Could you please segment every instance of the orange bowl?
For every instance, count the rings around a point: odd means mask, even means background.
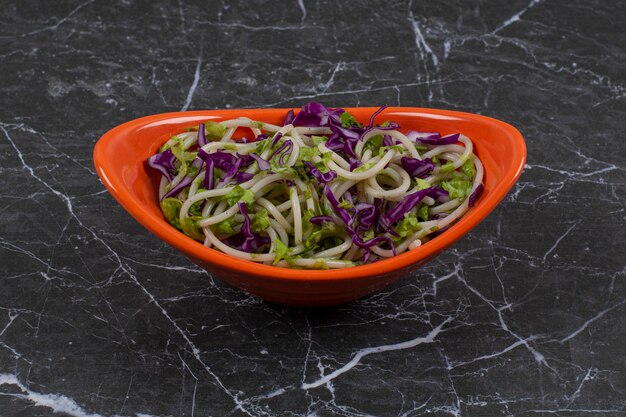
[[[402,107],[389,107],[383,113],[385,120],[397,121],[403,130],[438,131],[442,134],[461,132],[472,139],[476,153],[485,167],[484,191],[475,206],[445,232],[417,248],[394,257],[370,264],[335,270],[300,270],[283,268],[246,261],[207,247],[173,228],[164,218],[159,206],[157,181],[159,176],[144,163],[170,136],[182,132],[184,128],[208,120],[220,121],[241,116],[281,125],[288,109],[237,109],[166,113],[141,118],[123,124],[107,132],[96,144],[94,151],[94,163],[98,174],[109,191],[126,210],[142,225],[213,275],[230,284],[271,302],[293,306],[312,307],[335,305],[354,300],[378,290],[407,275],[435,257],[471,230],[493,210],[520,176],[526,159],[526,145],[518,130],[506,123],[484,116],[453,111]],[[346,108],[359,121],[367,121],[376,108]]]

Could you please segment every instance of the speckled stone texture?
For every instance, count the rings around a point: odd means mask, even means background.
[[[626,5],[625,1],[446,1],[330,2],[299,0],[290,2],[27,1],[1,2],[0,32],[0,416],[117,416],[626,416],[626,139]],[[332,106],[396,105],[453,109],[493,116],[515,125],[527,139],[528,161],[524,174],[499,208],[465,238],[419,272],[374,295],[338,308],[308,311],[273,306],[213,279],[138,225],[107,193],[92,168],[92,149],[98,137],[117,124],[145,115],[184,109],[297,106],[313,99]]]

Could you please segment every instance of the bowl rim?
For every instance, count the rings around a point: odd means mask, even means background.
[[[160,113],[131,120],[117,126],[106,132],[95,144],[93,155],[96,172],[105,186],[118,203],[144,227],[169,244],[186,255],[200,261],[215,265],[224,269],[274,280],[304,281],[351,280],[383,275],[409,267],[414,264],[429,259],[454,243],[479,224],[502,200],[520,176],[526,162],[526,144],[520,132],[510,124],[487,116],[451,110],[396,106],[385,108],[384,115],[415,113],[440,116],[443,120],[447,119],[471,121],[498,127],[506,133],[510,141],[513,164],[509,169],[505,170],[501,179],[490,191],[489,199],[481,199],[445,232],[420,247],[374,263],[338,269],[318,270],[293,269],[261,264],[239,258],[205,246],[172,227],[164,218],[160,218],[151,213],[135,200],[127,190],[119,174],[111,171],[105,156],[108,145],[112,144],[118,136],[142,129],[157,122],[162,122],[173,119],[190,119],[190,124],[204,117],[208,120],[252,113],[283,113],[296,108],[248,108]],[[375,111],[379,107],[344,107],[348,111]]]

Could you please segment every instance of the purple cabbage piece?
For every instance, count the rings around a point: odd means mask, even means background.
[[[310,218],[310,223],[320,226],[325,222],[333,222],[333,220],[331,216],[324,215],[320,215],[318,216],[314,216]]]
[[[163,174],[167,179],[170,183],[174,177],[173,173],[175,170],[175,165],[176,157],[171,150],[172,149],[167,149],[166,151],[156,154],[148,158],[148,165],[152,168],[157,170]]]
[[[292,122],[293,125],[297,127],[328,127],[331,120],[335,121],[335,122],[340,125],[339,116],[345,111],[342,109],[329,109],[319,103],[314,102],[302,105],[300,112],[295,117]]]
[[[379,219],[374,225],[374,231],[376,234],[380,234],[385,232],[385,230],[382,225],[380,221],[380,215],[385,212],[386,207],[388,203],[387,204],[387,200],[383,200],[382,198],[375,198],[374,201],[374,205],[378,211],[378,215]],[[395,231],[391,230],[392,234],[395,234]]]
[[[237,159],[241,161],[240,163],[240,167],[243,168],[247,167],[251,165],[255,162],[255,159],[250,156],[249,154],[245,155],[242,155],[238,153],[235,154],[235,155]]]
[[[347,139],[352,139],[356,141],[360,138],[361,134],[360,134],[359,130],[363,130],[359,128],[346,128],[341,125],[330,124],[330,127],[334,135],[338,135],[340,137]]]
[[[230,166],[224,174],[224,175],[219,182],[217,186],[219,187],[224,185],[228,183],[236,176],[240,169],[242,164],[242,160],[238,158],[234,161],[236,162]]]
[[[368,261],[371,254],[370,247],[379,245],[382,243],[387,243],[389,244],[394,255],[397,255],[395,247],[392,240],[388,237],[382,236],[375,237],[365,242],[355,233],[349,230],[352,234],[353,244],[360,247],[365,249],[362,259],[362,262],[366,263]]]
[[[291,140],[288,140],[288,147],[281,155],[279,159],[279,163],[281,166],[286,164],[291,154],[293,148],[293,144]]]
[[[254,177],[254,174],[241,171],[240,171],[235,174],[234,178],[236,183],[241,183],[246,182],[250,180]]]
[[[211,157],[209,153],[200,148],[198,150],[198,158],[199,158],[205,161]]]
[[[344,141],[342,141],[342,137],[338,134],[333,134],[328,137],[328,139],[325,144],[327,148],[336,152],[342,150],[344,145]]]
[[[388,122],[388,126],[374,126],[374,121],[377,116],[384,110],[389,106],[383,105],[385,106],[381,106],[378,110],[373,113],[370,119],[368,126],[363,130],[362,135],[366,133],[368,131],[374,128],[384,130],[390,130],[399,128],[399,124],[395,122]]]
[[[262,236],[253,232],[250,227],[250,219],[246,209],[245,203],[241,202],[237,204],[241,213],[244,217],[244,222],[239,233],[225,239],[224,242],[227,245],[248,253],[251,253],[266,245],[270,245],[270,240],[267,236]]]
[[[468,205],[469,207],[473,207],[478,199],[481,195],[484,190],[484,188],[483,184],[480,184],[469,197],[468,201]]]
[[[429,195],[432,198],[439,201],[440,202],[445,202],[449,200],[449,195],[448,191],[445,190],[440,188],[432,187],[434,188]]]
[[[281,165],[284,164],[283,159],[286,155],[290,154],[292,149],[293,149],[293,142],[290,140],[285,140],[279,148],[277,149],[269,156],[268,161],[275,157],[277,155],[281,154],[280,159],[279,157],[279,162]]]
[[[266,134],[260,134],[251,142],[255,142],[267,139],[269,136]]]
[[[272,147],[276,145],[279,142],[283,135],[279,132],[274,135],[271,141],[271,142],[270,146]]]
[[[402,157],[401,160],[402,167],[406,170],[410,177],[415,178],[425,178],[433,172],[434,168],[434,164],[430,158],[428,158],[421,160],[415,158],[407,157]]]
[[[282,152],[289,146],[288,143],[291,144],[291,142],[290,140],[286,140],[281,144],[282,145],[272,152],[268,158],[268,161],[272,159],[273,157]]]
[[[197,139],[199,148],[200,147],[202,147],[207,144],[207,141],[205,133],[205,125],[204,123],[200,123],[198,129],[198,135]]]
[[[338,177],[336,171],[330,170],[323,174],[319,169],[309,162],[305,162],[308,168],[308,172],[321,184],[326,184],[331,181]]]
[[[247,154],[256,161],[258,166],[259,171],[269,170],[270,166],[269,162],[265,160],[258,155],[254,153]]]
[[[414,208],[418,204],[419,204],[424,197],[429,196],[433,198],[438,198],[441,194],[436,187],[432,187],[418,191],[407,196],[384,214],[381,218],[380,222],[387,231],[392,230],[391,225],[400,220],[403,216]]]
[[[214,187],[215,180],[214,169],[215,164],[213,160],[212,159],[208,159],[206,163],[206,166],[204,182],[204,188],[208,190],[212,190]]]
[[[224,171],[224,175],[216,186],[222,186],[234,179],[236,183],[245,182],[253,178],[253,174],[239,171],[255,162],[257,158],[263,161],[262,159],[253,154],[245,155],[235,154],[235,155],[225,152],[220,151],[212,153],[208,153],[201,149],[198,149],[198,157],[207,162],[207,172],[205,175],[205,188],[209,189],[213,189],[214,179],[214,173],[213,168],[216,167]]]
[[[292,124],[292,123],[294,119],[295,118],[293,109],[290,109],[287,113],[284,121],[283,126],[287,125]]]
[[[389,122],[388,125],[384,126],[375,126],[364,128],[361,129],[361,137],[362,137],[368,132],[373,129],[384,130],[394,130],[399,128],[400,127],[398,123],[394,122]]]
[[[251,239],[242,233],[238,233],[223,240],[225,244],[235,249],[250,253],[256,251],[265,245],[267,245],[271,242],[269,238],[264,236],[256,235]]]
[[[186,187],[189,186],[199,173],[201,169],[204,164],[204,161],[198,158],[197,158],[192,162],[192,166],[196,168],[196,173],[192,176],[187,175],[175,186],[162,197],[162,200],[169,197],[176,195],[180,192]]]
[[[339,207],[339,203],[327,183],[326,185],[325,183],[323,192],[326,197],[335,211],[342,220],[346,226],[351,225],[351,217],[347,210],[341,207]]]
[[[378,209],[375,205],[361,202],[360,202],[355,205],[355,212],[354,216],[353,221],[358,221],[357,231],[365,231],[370,229],[375,224],[378,219]]]
[[[359,193],[358,192],[356,186],[352,186],[351,188],[347,190],[344,194],[344,199],[354,205],[356,197],[354,196]]]
[[[389,126],[381,127],[379,126],[363,128],[353,127],[349,129],[331,126],[333,133],[326,142],[326,146],[330,149],[334,151],[342,150],[348,157],[355,157],[355,148],[359,140],[361,140],[371,129],[389,130],[396,129],[400,126],[392,122]],[[393,140],[388,134],[383,137],[385,147],[395,144]]]
[[[378,236],[364,242],[358,235],[354,234],[352,237],[353,239],[353,243],[362,248],[368,249],[374,246],[380,245],[382,243],[388,243],[393,251],[394,255],[396,255],[395,247],[392,241],[389,237],[383,236]]]
[[[339,207],[339,203],[329,187],[326,183],[324,189],[324,194],[329,201],[335,211],[344,223],[349,234],[350,234],[354,244],[367,250],[373,246],[383,243],[388,243],[395,256],[396,253],[395,246],[390,238],[382,236],[375,237],[365,242],[362,239],[353,228],[352,226],[354,219],[348,212],[346,209]],[[366,218],[366,223],[373,223],[376,216],[375,210],[374,213],[364,213]],[[360,205],[361,211],[370,211],[369,205],[361,206]]]
[[[247,252],[250,252],[249,248],[245,246],[250,244],[247,241],[254,238],[253,233],[250,228],[250,219],[248,215],[245,203],[239,201],[238,205],[240,212],[244,217],[244,222],[241,228],[241,232],[246,238],[246,240],[242,246],[242,249]]]
[[[440,138],[440,134],[437,132],[427,132],[409,131],[406,135],[408,139],[412,142],[421,141],[422,139],[427,140],[437,140]]]
[[[369,122],[368,128],[370,128],[374,125],[374,121],[377,116],[384,110],[388,107],[385,105],[383,106],[382,106],[372,114],[372,115]]]
[[[431,145],[438,145],[436,146],[453,144],[457,143],[460,135],[459,133],[452,134],[444,136],[440,136],[437,132],[436,134],[429,134],[422,136],[417,136],[416,140],[423,143]]]
[[[349,166],[350,171],[354,171],[357,168],[362,165],[362,161],[359,159],[355,157],[351,157],[348,159],[349,165]]]
[[[213,160],[215,164],[215,167],[220,169],[224,171],[228,171],[232,165],[234,165],[238,159],[236,155],[225,152],[219,151],[211,153],[206,152],[202,149],[198,149],[198,157],[206,162],[209,158]]]
[[[347,155],[349,160],[352,159],[357,159],[355,151],[355,147],[358,140],[348,140],[350,139],[346,140],[342,148],[343,152]]]

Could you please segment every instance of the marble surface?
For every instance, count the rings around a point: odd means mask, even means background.
[[[267,1],[18,1],[4,0],[0,18],[0,416],[206,416],[626,416],[626,149],[624,135],[626,108],[626,3],[622,1],[398,1],[381,2]],[[498,117],[518,127],[528,142],[528,164],[521,179],[491,216],[449,251],[413,275],[372,296],[337,308],[306,311],[270,305],[214,280],[139,226],[106,192],[94,172],[91,149],[98,138],[115,125],[140,116],[168,111],[234,107],[298,106],[314,99],[331,106],[398,105],[455,109]]]

